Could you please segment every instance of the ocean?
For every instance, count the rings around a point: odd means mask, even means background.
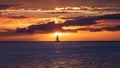
[[[0,42],[0,68],[120,68],[120,42]]]

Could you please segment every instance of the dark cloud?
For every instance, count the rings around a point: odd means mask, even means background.
[[[96,24],[96,23],[93,19],[89,18],[85,18],[87,19],[79,19],[69,20],[64,23],[64,26],[78,26],[89,25]]]
[[[29,28],[25,29],[27,28],[17,28],[16,32],[19,33],[25,33],[23,32],[33,33],[38,30],[40,32],[46,33],[50,32],[59,31],[63,31],[62,26],[61,24],[55,24],[55,22],[50,22],[46,24],[32,25],[27,27]]]
[[[109,26],[98,28],[81,28],[75,30],[77,31],[87,31],[94,32],[107,31],[120,31],[120,25],[117,25],[113,27]]]
[[[90,29],[89,31],[91,32],[95,32],[106,31],[120,31],[120,25],[116,25],[118,26],[110,27],[111,26],[99,28]]]
[[[3,9],[7,9],[18,6],[20,5],[11,5],[3,4],[5,5],[0,5],[0,10]]]
[[[7,16],[8,18],[19,19],[29,18],[30,17],[22,16],[17,15],[19,16],[12,15],[11,16]]]
[[[102,28],[103,30],[112,31],[119,31],[120,29],[120,25],[116,25],[118,26],[110,27],[106,27]]]
[[[89,29],[88,31],[93,32],[99,32],[104,30],[104,28],[91,28],[93,29]]]
[[[95,21],[100,20],[105,20],[116,19],[120,19],[120,14],[112,14],[108,15],[99,16],[87,17],[83,18],[79,17],[81,18],[77,17],[72,20],[69,20],[64,23],[64,26],[79,26],[88,25],[97,24],[97,22]]]
[[[4,13],[0,12],[0,17],[3,17],[15,19],[23,19],[32,17],[33,16],[29,16],[19,15],[8,15],[10,14],[4,15]]]
[[[81,18],[81,16],[79,19],[79,17],[72,19],[74,20],[69,20],[61,24],[55,24],[55,22],[50,22],[46,24],[31,25],[26,28],[17,28],[16,32],[19,33],[23,33],[27,32],[30,33],[34,33],[36,31],[48,33],[49,32],[61,31],[62,32],[70,32],[85,31],[96,32],[105,30],[108,31],[119,31],[120,29],[120,25],[114,26],[115,27],[108,26],[100,28],[95,27],[97,28],[88,28],[90,27],[83,28],[73,29],[75,30],[68,29],[66,30],[61,27],[66,26],[89,26],[87,25],[91,26],[96,24],[100,24],[99,23],[95,21],[100,20],[109,20],[114,19],[112,20],[120,19],[120,14],[109,14],[111,15],[96,16],[90,17],[88,17],[84,18],[86,17]]]
[[[46,24],[34,25],[32,25],[28,27],[28,30],[39,30],[47,32],[60,31],[62,30],[62,25],[60,24],[55,24],[55,22],[50,22]]]

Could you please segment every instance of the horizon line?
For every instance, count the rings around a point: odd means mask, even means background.
[[[109,41],[59,41],[62,42],[120,42],[120,41],[111,41],[107,40]],[[0,43],[5,42],[57,42],[55,41],[0,41]],[[58,41],[58,43],[59,43],[59,42]]]

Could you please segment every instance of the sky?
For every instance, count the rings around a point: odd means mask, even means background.
[[[119,7],[120,6],[119,2],[120,4],[120,0],[0,0],[0,4],[3,5],[7,5],[19,8],[30,8],[34,9],[37,8],[48,9],[52,9],[56,7],[61,7],[72,6],[70,7],[75,6],[92,6],[99,7],[97,6],[106,7],[104,6],[112,7],[110,6],[115,7]],[[17,5],[19,6],[14,6]]]
[[[0,41],[55,41],[56,37],[55,33],[57,32],[61,33],[60,38],[61,41],[120,41],[120,7],[120,0],[31,0],[33,1],[29,0],[1,0],[0,3]],[[70,10],[65,11],[52,10],[56,8],[56,7],[60,8],[71,7],[78,7],[81,9],[72,11]],[[42,11],[38,11],[37,9],[42,9]],[[24,10],[18,10],[20,9],[26,9]]]

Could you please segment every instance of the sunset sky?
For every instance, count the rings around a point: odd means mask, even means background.
[[[56,37],[55,33],[58,32],[60,32],[61,33],[60,38],[61,41],[120,41],[120,7],[120,0],[31,0],[1,0],[0,3],[0,41],[55,41]],[[56,8],[76,8],[76,7],[80,9],[78,10],[53,10]]]
[[[1,0],[0,3],[2,5],[7,5],[15,7],[30,8],[39,8],[48,9],[52,9],[56,7],[56,6],[59,7],[74,6],[88,6],[103,7],[107,6],[110,7],[118,7],[119,9],[120,3],[119,5],[120,0]]]

